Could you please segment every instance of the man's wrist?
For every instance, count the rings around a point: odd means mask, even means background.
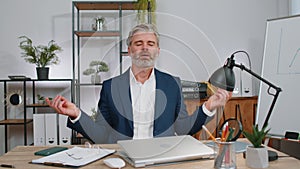
[[[211,109],[208,108],[208,101],[204,102],[204,103],[202,107],[203,112],[208,116],[210,117],[214,115],[216,113],[216,109],[211,110]]]
[[[76,114],[78,115],[75,117],[70,117],[69,115],[69,117],[71,121],[71,122],[75,123],[76,122],[80,119],[81,115],[81,113],[80,109],[77,108]]]
[[[211,102],[208,98],[208,100],[204,102],[204,104],[205,108],[209,111],[212,111],[213,109],[211,106]]]

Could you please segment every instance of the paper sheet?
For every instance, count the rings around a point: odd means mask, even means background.
[[[77,167],[82,166],[97,160],[111,154],[115,152],[115,150],[111,149],[99,149],[89,148],[73,147],[73,148],[63,151],[57,153],[52,155],[33,160],[32,159],[32,163],[47,164],[51,164],[51,163],[55,164],[59,164],[63,166],[75,166]]]

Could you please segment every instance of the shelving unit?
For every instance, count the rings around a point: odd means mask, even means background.
[[[127,0],[129,1],[72,1],[72,31],[73,65],[73,79],[75,83],[75,102],[78,107],[81,107],[80,100],[81,96],[80,91],[83,86],[87,87],[92,86],[90,87],[96,86],[101,87],[102,83],[95,84],[83,82],[81,76],[82,72],[82,68],[81,58],[88,59],[90,57],[83,57],[81,51],[86,39],[91,38],[97,39],[102,38],[104,40],[108,38],[113,39],[116,44],[114,47],[118,52],[118,57],[115,58],[116,63],[118,63],[119,69],[119,74],[121,74],[123,69],[122,64],[122,58],[129,53],[123,49],[123,37],[122,33],[123,27],[123,11],[125,10],[134,12],[135,8],[135,3],[138,1],[131,0],[133,1]],[[117,16],[115,19],[116,27],[113,29],[109,29],[101,31],[95,31],[91,28],[83,28],[84,19],[83,15],[89,12],[93,13],[98,12],[105,12],[109,11]],[[150,8],[147,9],[150,10]]]
[[[76,84],[74,85],[80,85],[80,66],[75,67],[75,62],[76,60],[80,60],[80,56],[81,48],[79,47],[81,44],[80,38],[87,37],[114,37],[118,38],[117,40],[119,43],[119,52],[120,50],[119,60],[120,66],[122,61],[122,53],[124,53],[122,47],[122,18],[122,11],[125,10],[134,10],[134,3],[136,2],[117,2],[111,1],[113,2],[105,1],[73,1],[72,16],[72,29],[73,37],[72,41],[73,51],[73,78],[77,80]],[[118,30],[92,31],[94,30],[82,30],[80,29],[81,23],[81,14],[83,11],[87,11],[90,10],[95,10],[99,11],[104,10],[109,10],[113,11],[118,12],[119,26]],[[120,74],[122,71],[122,67],[121,65],[120,67]],[[77,72],[77,78],[75,77],[76,75],[76,70]],[[79,62],[78,65],[80,64]]]
[[[89,103],[93,102],[91,97],[86,99],[83,95],[87,95],[86,92],[92,88],[99,90],[102,86],[102,82],[98,83],[94,83],[83,81],[81,75],[83,71],[82,64],[81,59],[84,59],[84,63],[85,62],[92,57],[88,56],[83,56],[82,51],[87,39],[91,40],[97,39],[97,42],[91,42],[94,44],[100,41],[102,42],[108,39],[113,43],[113,49],[116,53],[111,60],[118,65],[114,73],[122,74],[123,68],[122,61],[124,56],[128,56],[128,53],[125,48],[122,31],[124,31],[123,16],[129,13],[134,13],[136,19],[135,3],[136,5],[137,0],[131,0],[126,1],[72,1],[72,34],[73,74],[73,79],[75,87],[75,104],[80,108],[87,111],[89,105],[81,105],[81,100],[85,99],[85,102],[87,99]],[[85,14],[90,13],[94,14],[95,13],[102,13],[114,15],[113,22],[115,24],[113,28],[106,29],[99,31],[94,31],[91,26],[92,21],[89,28],[83,26],[85,22],[84,23]],[[148,17],[148,23],[152,19]],[[98,95],[99,95],[98,91],[94,91]],[[76,131],[73,135],[77,135]],[[146,10],[151,10],[150,7]],[[91,105],[96,106],[96,103]],[[72,140],[75,142],[76,138]],[[128,12],[124,12],[125,9]],[[95,97],[95,101],[97,100]]]
[[[36,113],[38,108],[48,108],[50,107],[44,104],[37,104],[35,99],[36,93],[37,83],[41,82],[46,83],[54,82],[55,83],[67,82],[71,89],[70,94],[72,102],[73,100],[74,87],[73,80],[71,79],[57,79],[41,80],[33,79],[15,80],[3,79],[5,80],[0,80],[1,85],[3,85],[3,90],[4,118],[0,121],[0,125],[4,125],[5,135],[5,152],[9,151],[8,150],[8,126],[13,125],[23,125],[24,143],[24,145],[28,145],[27,130],[28,125],[33,122],[32,116]],[[13,92],[14,93],[15,91],[16,90],[21,91],[18,93],[20,96],[20,104],[17,106],[20,106],[20,110],[23,110],[23,117],[14,118],[8,117],[9,109],[10,106],[14,106],[7,102],[10,102],[9,93]],[[32,103],[29,103],[29,99],[27,98],[32,97]],[[48,88],[52,87],[46,86],[44,87]],[[27,110],[32,108],[32,111]]]

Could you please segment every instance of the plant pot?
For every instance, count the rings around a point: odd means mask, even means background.
[[[48,80],[49,78],[48,79],[49,73],[49,67],[38,67],[36,68],[37,74],[37,79],[42,80]]]
[[[97,84],[101,83],[101,76],[98,74],[95,74],[91,75],[91,83],[93,84]]]
[[[43,100],[38,100],[37,103],[40,104],[45,104],[45,101]]]
[[[251,168],[267,168],[269,166],[268,155],[268,151],[266,147],[264,146],[259,148],[255,148],[252,146],[248,146],[246,150],[246,165]]]

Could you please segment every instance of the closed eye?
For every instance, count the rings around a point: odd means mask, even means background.
[[[137,41],[133,44],[136,46],[141,46],[143,44],[142,41]]]
[[[151,46],[155,46],[155,42],[150,41],[149,43],[148,41],[148,45]]]

